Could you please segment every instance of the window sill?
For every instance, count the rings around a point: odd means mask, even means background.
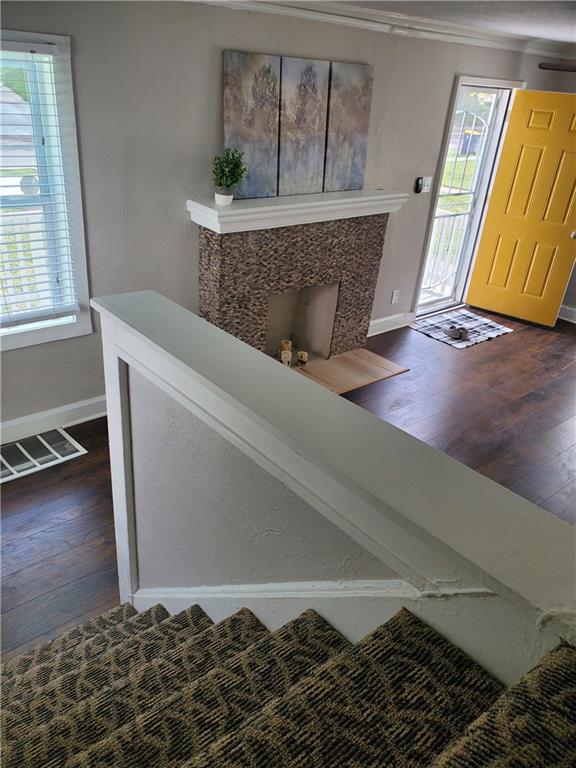
[[[67,323],[59,323],[47,324],[41,328],[28,329],[8,334],[0,334],[0,346],[3,352],[6,351],[79,336],[91,334],[93,332],[91,316],[88,309],[77,314],[75,320]]]

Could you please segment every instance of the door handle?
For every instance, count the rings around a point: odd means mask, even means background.
[[[573,232],[572,232],[570,236],[572,238],[570,239],[576,240],[576,231],[575,231]]]

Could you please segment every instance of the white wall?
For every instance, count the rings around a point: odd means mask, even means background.
[[[136,529],[139,570],[139,588],[189,587],[229,584],[257,584],[288,581],[336,581],[342,579],[387,579],[396,577],[392,571],[328,521],[280,481],[268,474],[246,455],[135,371],[130,370],[130,396]]]
[[[529,87],[565,89],[567,80],[538,70],[536,57],[498,50],[413,39],[264,14],[235,11],[187,3],[5,2],[2,7],[4,28],[71,35],[91,289],[92,296],[151,287],[193,310],[197,305],[197,233],[183,205],[198,180],[208,181],[211,156],[221,148],[221,50],[231,48],[373,63],[375,79],[366,185],[394,191],[411,191],[415,176],[434,173],[455,74],[470,74],[512,79],[527,78]],[[3,419],[10,419],[103,394],[100,341],[98,335],[11,351],[3,355]],[[422,251],[431,196],[413,196],[401,212],[391,216],[373,314],[378,317],[410,310]],[[389,305],[391,289],[401,289],[400,304]]]

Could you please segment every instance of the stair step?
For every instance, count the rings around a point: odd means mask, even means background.
[[[547,768],[576,765],[576,647],[563,642],[506,693],[498,681],[417,617],[403,610],[354,647],[312,610],[271,634],[247,608],[215,625],[197,605],[170,618],[161,605],[137,615],[130,606],[121,606],[10,662],[3,671],[3,681],[10,694],[3,711],[4,768],[94,768],[108,764],[121,768],[309,768],[493,768],[503,764],[519,768]]]
[[[351,646],[334,628],[314,612],[310,610],[272,634],[266,637],[196,682],[160,702],[151,710],[139,716],[69,762],[69,768],[89,768],[93,766],[113,765],[117,768],[165,768],[175,760],[187,758],[203,749],[211,742],[238,728],[272,699],[280,697],[315,668]]]
[[[404,608],[388,622],[351,649],[320,667],[281,698],[267,704],[258,715],[237,732],[221,739],[190,760],[173,764],[193,768],[239,768],[244,765],[253,768],[310,768],[314,766],[401,766],[405,768],[424,768],[501,694],[502,686],[495,679],[458,649]]]
[[[69,630],[61,635],[8,661],[2,665],[2,676],[3,680],[26,672],[33,667],[50,661],[54,656],[70,649],[79,644],[108,630],[113,626],[119,624],[136,615],[137,611],[131,604],[127,603],[109,610],[105,613]]]
[[[513,766],[517,768],[568,768],[576,765],[576,647],[563,643],[541,659],[537,666],[503,694],[489,709],[473,722],[462,737],[450,745],[434,762],[432,768],[494,768],[498,766]]]
[[[152,659],[165,654],[197,632],[213,623],[198,606],[193,606],[173,617],[169,617],[127,639],[96,657],[76,666],[73,670],[51,680],[45,685],[37,689],[26,688],[18,698],[13,692],[2,710],[4,737],[11,740],[27,733],[32,726],[39,725],[68,710],[84,699],[94,695]]]
[[[123,622],[112,626],[105,631],[80,643],[69,649],[55,655],[48,661],[37,665],[22,674],[13,677],[3,685],[2,696],[2,703],[6,702],[7,698],[20,698],[25,697],[27,692],[36,691],[47,684],[52,680],[78,668],[78,666],[147,630],[170,617],[168,612],[162,605],[156,605],[148,610],[135,615]]]
[[[11,740],[4,754],[3,768],[16,768],[62,766],[70,755],[87,748],[139,714],[154,706],[160,701],[169,700],[170,695],[195,679],[203,677],[212,669],[224,663],[269,633],[262,623],[247,609],[243,609],[234,615],[194,636],[163,656],[133,671],[131,675],[83,701],[65,714],[55,717],[44,725],[21,734],[21,739]]]

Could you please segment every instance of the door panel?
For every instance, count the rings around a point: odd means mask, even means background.
[[[519,91],[516,96],[494,182],[466,300],[471,305],[546,325],[554,326],[576,257],[576,240],[571,239],[571,232],[576,229],[576,97],[571,94]]]

